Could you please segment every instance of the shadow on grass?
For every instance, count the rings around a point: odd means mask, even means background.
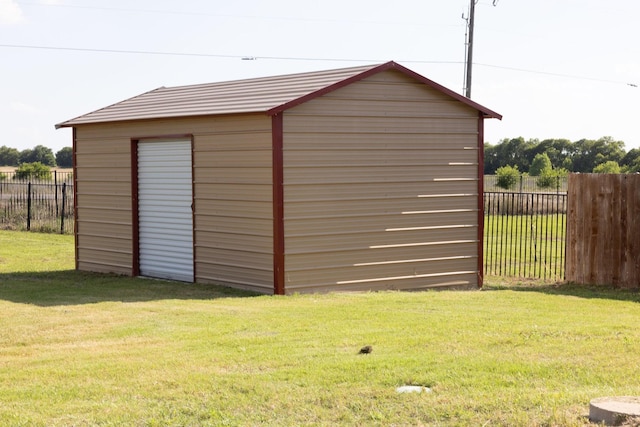
[[[553,284],[520,284],[498,285],[487,285],[482,289],[488,291],[502,291],[507,290],[519,292],[531,292],[542,293],[550,295],[555,295],[572,296],[581,298],[596,299],[605,299],[634,302],[640,303],[640,289],[619,289],[611,286],[599,285],[582,285],[571,283],[555,283]]]
[[[102,302],[139,302],[174,299],[181,300],[204,300],[235,297],[254,297],[261,294],[215,285],[195,284],[94,273],[67,270],[51,272],[10,273],[0,274],[0,300],[46,307],[97,303]]]

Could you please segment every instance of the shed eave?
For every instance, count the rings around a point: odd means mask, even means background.
[[[56,129],[82,126],[87,125],[113,123],[128,123],[138,121],[149,121],[158,120],[177,119],[192,118],[213,117],[248,114],[265,114],[267,110],[263,108],[261,109],[251,110],[236,112],[200,112],[192,114],[172,114],[149,116],[143,116],[127,118],[122,118],[90,120],[85,121],[80,118],[74,119],[54,125]]]

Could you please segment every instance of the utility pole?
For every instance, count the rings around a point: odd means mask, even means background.
[[[470,0],[469,14],[466,18],[463,13],[462,18],[467,22],[466,41],[465,70],[464,93],[467,98],[471,98],[472,76],[473,54],[474,25],[475,17],[475,6],[479,0]],[[493,0],[492,5],[496,6],[499,0]]]
[[[465,76],[465,85],[464,90],[466,98],[471,98],[472,75],[473,53],[474,22],[475,16],[475,7],[477,0],[470,0],[469,15],[467,19],[467,25],[466,56],[465,63],[466,61]]]

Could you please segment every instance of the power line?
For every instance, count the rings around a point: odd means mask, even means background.
[[[40,7],[50,7],[114,12],[137,13],[145,13],[162,14],[176,16],[176,15],[210,17],[250,19],[294,21],[305,22],[332,23],[361,24],[388,25],[396,25],[426,27],[432,27],[436,26],[443,27],[458,27],[458,25],[450,24],[444,24],[436,22],[429,23],[423,22],[399,22],[377,21],[354,20],[322,19],[311,18],[253,15],[218,14],[214,13],[181,11],[173,10],[149,9],[125,8],[62,4],[45,4],[33,2],[17,1],[17,4]]]
[[[301,57],[271,56],[230,55],[219,54],[199,53],[172,52],[162,51],[134,50],[107,49],[68,47],[29,45],[0,44],[0,47],[8,48],[25,49],[84,52],[126,54],[173,56],[202,57],[223,58],[247,60],[278,60],[301,61],[351,62],[356,63],[378,63],[385,62],[388,60],[374,59],[359,59],[337,58]],[[460,64],[462,61],[442,61],[410,60],[399,62],[434,64]]]
[[[237,55],[233,55],[202,53],[169,52],[165,51],[133,50],[88,48],[34,45],[0,44],[0,48],[26,49],[39,50],[66,51],[92,53],[130,54],[141,55],[217,58],[247,60],[263,60],[333,62],[368,63],[380,63],[385,62],[389,59],[364,59],[305,57],[267,56]],[[556,77],[594,81],[613,84],[620,84],[632,87],[639,87],[637,83],[568,74],[557,73],[544,71],[480,63],[474,63],[474,65],[479,66],[533,74],[546,75]],[[410,60],[399,60],[398,62],[404,63],[423,64],[463,64],[463,61]]]
[[[100,53],[132,54],[147,55],[174,56],[210,57],[221,58],[231,58],[240,59],[245,58],[245,56],[233,55],[211,54],[199,53],[164,52],[158,51],[144,51],[130,50],[108,49],[89,48],[67,47],[48,46],[26,45],[0,44],[0,47],[22,49],[46,50],[65,51]]]
[[[594,81],[606,83],[619,84],[626,85],[632,87],[638,87],[638,85],[634,83],[615,80],[606,79],[575,75],[542,71],[537,71],[520,68],[513,67],[492,65],[490,64],[474,63],[474,65],[505,70],[545,75],[556,77]]]

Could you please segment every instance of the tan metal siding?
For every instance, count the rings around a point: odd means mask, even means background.
[[[130,145],[129,140],[94,138],[89,137],[84,127],[76,131],[76,183],[78,269],[130,275],[132,271],[132,239]]]
[[[273,280],[271,135],[270,118],[261,114],[137,121],[78,126],[76,144],[78,207],[78,268],[84,270],[132,275],[133,257],[131,187],[131,139],[162,136],[193,134],[194,142],[195,271],[197,282],[220,282],[269,293],[273,291]]]
[[[225,118],[233,121],[233,131],[212,132],[195,136],[194,157],[196,253],[196,281],[201,282],[219,282],[267,293],[273,293],[273,209],[272,204],[271,133],[269,116],[253,116]],[[218,129],[230,129],[227,124],[218,122]],[[215,122],[226,120],[220,116]]]
[[[436,287],[471,287],[477,285],[477,225],[478,112],[438,91],[420,84],[397,72],[387,71],[335,91],[287,111],[284,116],[285,278],[286,292],[380,289],[409,289]]]

